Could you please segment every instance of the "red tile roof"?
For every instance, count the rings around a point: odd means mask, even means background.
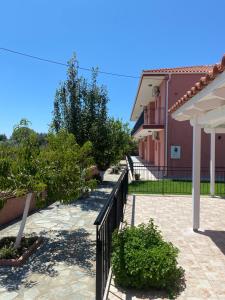
[[[190,90],[186,92],[186,94],[177,101],[175,103],[169,110],[170,114],[171,113],[175,111],[185,103],[188,101],[195,95],[205,87],[211,82],[221,73],[225,70],[225,54],[224,54],[221,60],[221,63],[219,64],[215,64],[212,69],[206,76],[202,77],[201,78]]]
[[[149,70],[145,70],[142,72],[147,73],[206,73],[210,72],[213,68],[213,65],[202,65],[200,66],[187,66],[183,67],[167,68],[153,69]]]

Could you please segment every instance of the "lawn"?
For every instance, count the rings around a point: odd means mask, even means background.
[[[150,194],[176,194],[191,195],[192,191],[192,182],[188,180],[174,180],[166,179],[168,180],[146,181],[133,181],[133,182],[129,184],[129,188],[128,189],[129,193]],[[215,187],[216,195],[225,195],[225,183],[223,182],[216,182]],[[201,183],[201,194],[204,195],[209,195],[210,193],[210,183],[206,181],[202,182]]]

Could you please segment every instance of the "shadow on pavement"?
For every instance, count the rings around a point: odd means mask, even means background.
[[[81,228],[73,231],[60,230],[41,233],[44,239],[43,243],[37,250],[26,262],[22,267],[0,267],[0,286],[5,288],[9,291],[18,290],[21,284],[30,287],[34,286],[36,282],[26,280],[28,273],[37,273],[52,277],[58,276],[59,272],[57,267],[60,266],[60,261],[69,266],[75,265],[83,269],[83,272],[91,276],[95,276],[95,270],[93,264],[95,260],[95,241],[90,240],[88,232],[85,229]]]

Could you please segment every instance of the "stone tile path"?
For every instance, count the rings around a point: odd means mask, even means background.
[[[147,162],[145,163],[140,157],[136,156],[132,156],[131,158],[134,164],[134,173],[140,174],[140,179],[143,180],[150,180],[152,181],[160,179],[163,177],[163,171],[158,169],[158,167],[152,166]]]
[[[186,287],[176,299],[188,300],[215,299],[225,300],[225,199],[201,197],[201,229],[196,234],[192,229],[192,202],[191,197],[179,197],[175,196],[171,197],[159,196],[136,196],[135,200],[130,195],[127,203],[125,220],[129,223],[137,225],[143,222],[148,222],[149,218],[153,218],[155,222],[159,227],[165,239],[175,244],[180,250],[179,259],[179,263],[185,270]],[[156,299],[167,299],[165,294],[151,291],[147,293],[142,293],[135,291],[118,289],[112,281],[109,294],[108,299],[113,300]]]
[[[15,268],[11,267],[0,267],[0,300],[23,299],[27,300],[40,299],[40,300],[63,299],[90,300],[95,299],[95,227],[93,223],[104,203],[113,186],[118,179],[119,175],[111,175],[108,171],[104,178],[108,183],[101,186],[86,199],[79,200],[67,206],[56,203],[45,209],[31,215],[28,219],[25,230],[26,235],[35,233],[44,237],[44,242],[40,247],[29,259],[24,266]],[[18,230],[19,222],[0,231],[0,237],[4,236],[15,235]]]

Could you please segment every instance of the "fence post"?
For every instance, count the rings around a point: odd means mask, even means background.
[[[100,238],[99,227],[100,226],[96,225],[96,300],[101,300],[102,298],[102,282],[103,284],[102,277],[102,246]]]

